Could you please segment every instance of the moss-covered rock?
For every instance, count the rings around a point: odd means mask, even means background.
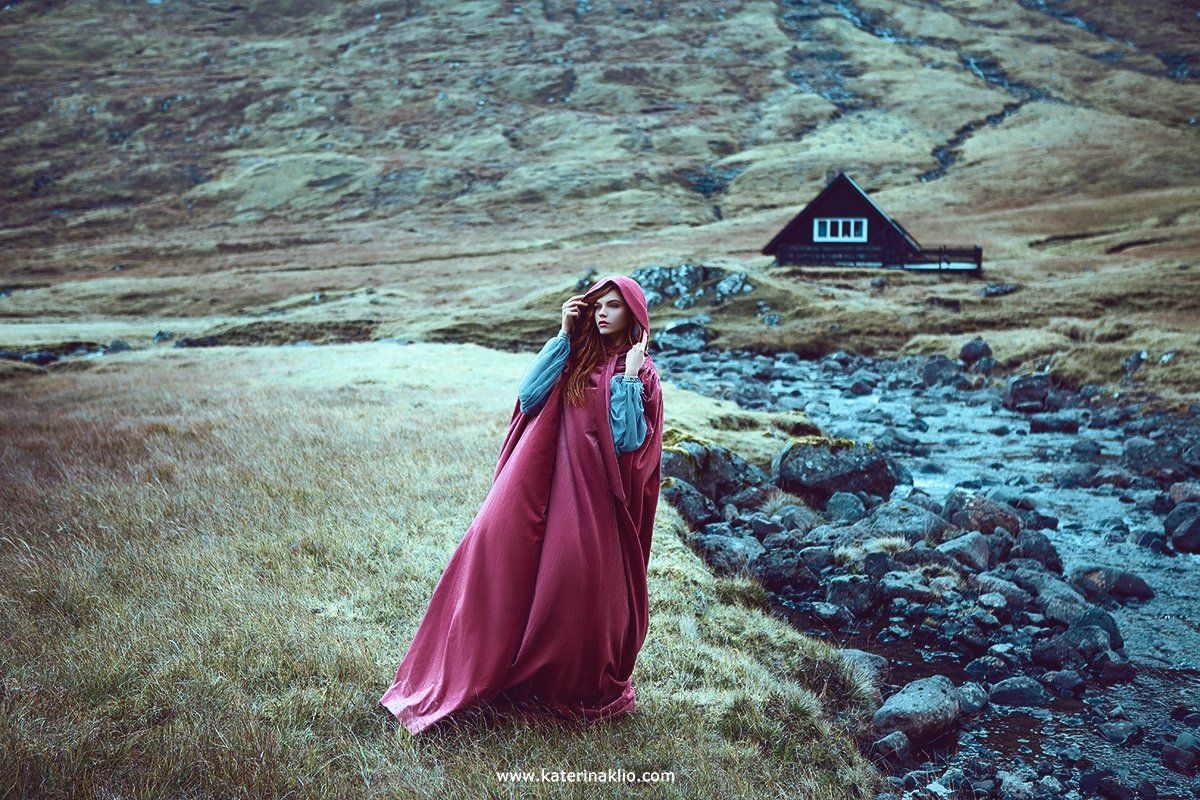
[[[793,437],[772,462],[771,479],[782,488],[799,496],[812,506],[822,508],[833,494],[839,491],[850,492],[863,491],[887,498],[899,480],[887,456],[871,444],[858,442],[852,439],[821,436]]]
[[[750,463],[733,451],[716,443],[698,436],[686,434],[674,429],[668,429],[665,433],[662,459],[664,475],[686,482],[696,488],[702,495],[719,504],[726,497],[753,487],[764,486],[769,482],[769,477],[764,470]]]

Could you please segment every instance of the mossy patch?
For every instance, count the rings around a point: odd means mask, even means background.
[[[820,435],[805,435],[790,438],[789,442],[798,447],[822,447],[832,452],[852,448],[858,444],[875,450],[874,444],[843,437],[832,437]]]
[[[663,443],[664,448],[678,448],[685,441],[693,442],[705,448],[715,448],[720,446],[710,439],[672,427],[664,428]]]
[[[795,411],[787,414],[776,416],[772,421],[772,426],[791,437],[800,437],[812,435],[820,435],[820,428],[806,417],[797,415]]]
[[[681,445],[685,442],[692,442],[698,444],[707,449],[718,447],[716,443],[708,439],[673,428],[664,429],[663,440],[663,451],[677,453],[689,459],[695,466],[699,467],[693,452]]]

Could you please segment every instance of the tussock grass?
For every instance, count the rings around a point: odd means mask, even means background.
[[[766,516],[770,517],[786,506],[799,506],[813,512],[819,516],[823,516],[823,512],[819,509],[813,509],[799,496],[773,485],[769,491],[766,499],[760,509]]]
[[[652,619],[636,671],[639,709],[619,723],[586,727],[471,711],[410,741],[378,704],[447,560],[483,500],[527,355],[495,354],[473,346],[367,344],[301,348],[215,348],[121,353],[91,366],[0,385],[3,429],[0,492],[0,656],[3,708],[0,718],[0,792],[11,797],[425,797],[560,796],[560,784],[500,784],[495,770],[673,770],[675,783],[604,786],[604,796],[868,798],[879,778],[855,745],[870,712],[869,689],[838,653],[763,611],[762,594],[751,582],[715,578],[679,539],[684,523],[665,502],[661,505],[650,574]]]
[[[875,553],[880,552],[892,554],[904,551],[911,549],[912,545],[907,538],[900,536],[891,536],[887,537],[878,537],[866,540],[863,544],[863,548],[866,553]]]
[[[833,551],[833,557],[838,566],[843,568],[861,561],[865,557],[866,552],[862,546],[855,544],[835,547]]]
[[[952,579],[959,588],[963,587],[967,584],[961,574],[951,568],[938,564],[923,564],[918,567],[916,571],[920,573],[925,577],[927,581],[931,581],[936,578],[944,577],[948,577]]]

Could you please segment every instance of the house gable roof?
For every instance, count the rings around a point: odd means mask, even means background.
[[[915,249],[921,249],[920,244],[896,221],[883,211],[855,181],[843,172],[839,170],[836,176],[790,220],[770,241],[760,252],[769,256],[774,253],[780,241],[790,234],[795,227],[799,225],[801,219],[809,209],[815,205],[838,184],[845,182],[860,196]]]

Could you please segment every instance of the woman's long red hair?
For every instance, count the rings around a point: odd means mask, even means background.
[[[593,316],[598,297],[602,295],[599,285],[586,293],[594,299],[589,299],[571,326],[567,381],[565,387],[565,401],[573,406],[582,407],[587,401],[588,380],[595,367],[606,359],[605,338],[594,322]],[[632,314],[622,294],[622,301],[630,318],[629,323],[624,330],[620,341],[610,346],[609,355],[616,350],[625,349],[640,341],[643,334],[642,326]],[[607,287],[616,288],[610,281]]]

